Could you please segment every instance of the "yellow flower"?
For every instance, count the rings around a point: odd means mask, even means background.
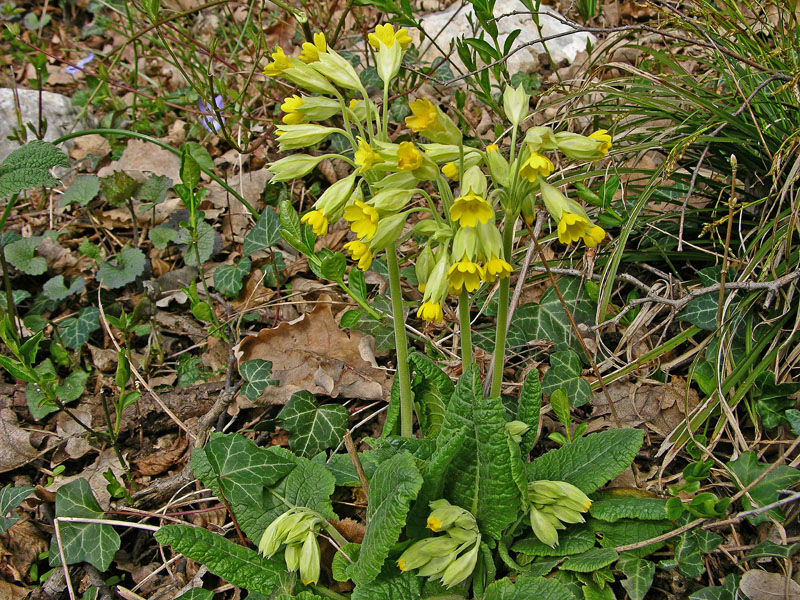
[[[413,114],[405,119],[406,125],[416,133],[426,130],[442,131],[444,129],[442,125],[438,120],[438,112],[436,106],[428,100],[423,98],[410,102],[409,107]]]
[[[606,231],[599,226],[594,226],[586,230],[583,237],[585,243],[588,248],[593,248],[605,239]]]
[[[579,241],[583,236],[589,236],[594,242],[594,236],[589,233],[591,230],[589,223],[584,217],[573,213],[563,212],[558,225],[558,235],[559,239],[562,243],[567,244]]]
[[[355,199],[353,204],[348,205],[345,209],[343,215],[345,219],[351,223],[350,228],[361,239],[371,239],[377,230],[377,226],[379,219],[378,211],[360,200]]]
[[[464,287],[468,292],[472,292],[480,287],[481,281],[484,277],[484,270],[479,264],[466,260],[462,260],[453,264],[448,271],[448,281],[451,292],[455,291],[459,294]]]
[[[488,202],[482,197],[471,191],[466,194],[468,195],[456,198],[450,209],[450,215],[453,220],[457,220],[461,227],[474,227],[479,220],[482,223],[486,223],[494,216],[494,212]]]
[[[273,62],[269,63],[264,67],[263,72],[264,76],[272,77],[280,75],[285,70],[291,67],[289,59],[285,54],[282,48],[279,45],[272,54]]]
[[[499,147],[495,144],[489,144],[486,148],[487,153],[491,152],[495,152],[499,151]]]
[[[354,161],[356,165],[360,166],[362,172],[369,170],[377,163],[383,162],[383,160],[362,137],[358,136],[358,141],[359,145],[358,149],[355,153]]]
[[[532,183],[536,181],[539,175],[546,177],[550,175],[554,170],[554,166],[550,159],[536,152],[532,152],[530,156],[520,169],[519,174],[521,177],[525,177]]]
[[[457,165],[453,162],[448,162],[441,169],[444,176],[452,180],[458,180],[459,176],[459,171]]]
[[[606,155],[612,146],[612,137],[607,134],[607,130],[601,129],[592,133],[588,137],[602,142],[598,149],[601,154]]]
[[[380,42],[383,42],[387,47],[391,47],[396,40],[404,51],[413,39],[409,36],[406,28],[401,28],[395,33],[392,24],[377,25],[374,33],[368,34],[368,41],[376,50],[380,50]]]
[[[365,271],[371,266],[373,258],[369,245],[360,241],[352,241],[343,245],[345,250],[350,253],[352,259],[358,261],[357,265],[360,270]]]
[[[319,60],[319,54],[327,52],[327,46],[324,33],[318,32],[313,35],[313,43],[305,42],[302,45],[302,51],[299,59],[305,63],[311,63]]]
[[[413,171],[422,166],[423,162],[422,154],[417,149],[412,142],[402,142],[399,146],[397,154],[398,156],[398,169],[402,171]]]
[[[439,301],[431,301],[429,300],[420,306],[417,312],[417,317],[432,323],[437,323],[443,321],[443,311]],[[400,566],[401,570],[405,570],[401,564]]]
[[[503,279],[509,277],[512,271],[512,268],[510,264],[501,258],[495,257],[488,261],[484,264],[485,281],[492,283],[498,278]]]
[[[301,223],[311,226],[314,233],[319,236],[325,236],[328,230],[328,221],[322,211],[316,210],[312,210],[301,217]]]
[[[299,110],[305,103],[301,97],[296,94],[285,99],[280,109],[285,113],[282,119],[282,123],[293,125],[302,123],[305,116]]]

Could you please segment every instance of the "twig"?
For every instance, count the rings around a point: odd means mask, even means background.
[[[346,431],[344,435],[344,443],[350,458],[353,464],[360,482],[362,489],[364,495],[367,503],[369,502],[369,484],[363,469],[362,464],[359,458],[351,436],[349,431]]]

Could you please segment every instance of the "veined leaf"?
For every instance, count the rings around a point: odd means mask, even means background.
[[[52,143],[34,140],[10,153],[0,165],[0,198],[5,198],[34,187],[46,186],[53,187],[59,184],[59,180],[50,174],[50,170],[57,165],[66,168],[70,166],[67,156]]]
[[[350,600],[416,600],[420,598],[423,579],[416,576],[414,572],[401,572],[395,565],[387,565],[378,577],[368,582],[356,585]]]
[[[3,534],[18,521],[19,517],[14,511],[33,491],[33,488],[28,486],[17,486],[7,485],[0,490],[0,534]]]
[[[559,532],[559,543],[554,549],[547,545],[534,536],[517,540],[512,547],[513,551],[532,556],[567,556],[584,552],[594,547],[596,540],[594,531],[586,524],[576,524],[567,526],[566,530]]]
[[[191,239],[189,231],[185,229],[181,229],[176,239],[176,243],[189,245],[184,254],[184,261],[187,266],[197,266],[198,252],[200,261],[202,263],[210,259],[213,255],[218,244],[218,239],[221,246],[221,239],[219,235],[207,221],[200,221],[197,225],[197,241],[196,245]]]
[[[245,256],[236,263],[232,265],[227,264],[221,265],[214,271],[213,279],[215,288],[229,298],[235,298],[239,293],[242,288],[244,278],[250,273],[251,265],[251,259],[247,256]]]
[[[281,223],[279,218],[274,209],[267,206],[253,229],[245,235],[242,252],[244,256],[251,256],[253,253],[264,250],[277,243],[281,238]]]
[[[139,248],[124,248],[116,257],[106,260],[100,267],[97,273],[97,277],[102,284],[111,289],[119,288],[131,283],[144,272],[146,261],[144,253]]]
[[[512,582],[507,578],[496,581],[487,587],[482,600],[574,600],[574,595],[564,585],[553,579],[541,577],[529,577],[522,575],[517,578],[516,582]]]
[[[666,519],[656,520],[623,519],[612,522],[601,521],[596,519],[590,521],[593,531],[601,536],[601,546],[608,548],[637,543],[654,538],[673,529],[672,522]],[[628,552],[628,556],[644,557],[658,550],[665,545],[665,542],[657,542]]]
[[[619,555],[616,551],[610,548],[594,548],[578,555],[572,556],[562,563],[561,568],[568,571],[574,571],[582,573],[588,573],[600,569],[609,565],[618,559]]]
[[[65,283],[64,276],[59,274],[48,280],[44,285],[42,290],[44,295],[49,299],[58,302],[66,298],[71,295],[80,293],[85,286],[86,280],[80,276],[74,277],[68,289]]]
[[[789,489],[800,480],[800,470],[784,465],[778,465],[762,480],[749,490],[749,495],[760,507],[778,500],[778,490]],[[765,471],[770,465],[758,462],[755,452],[749,451],[741,454],[739,458],[726,464],[736,474],[741,484],[747,486]],[[780,508],[775,508],[767,513],[746,517],[753,524],[769,521],[769,515],[781,522],[785,519],[785,515]],[[746,511],[755,508],[746,495],[741,499]]]
[[[520,450],[522,455],[526,460],[530,453],[538,437],[542,397],[538,373],[535,369],[531,369],[525,378],[520,394],[518,409],[516,418],[530,426],[530,430],[523,435],[520,444]]]
[[[643,600],[652,585],[653,579],[655,572],[655,563],[640,558],[629,557],[622,555],[615,566],[625,574],[626,579],[621,582],[624,589],[625,589],[632,600]]]
[[[159,249],[165,249],[169,243],[176,239],[178,234],[177,230],[174,229],[165,225],[160,225],[149,230],[148,237],[155,247]]]
[[[322,451],[337,445],[342,438],[346,429],[350,414],[344,406],[337,404],[330,404],[319,407],[313,395],[306,391],[301,391],[292,395],[289,401],[277,416],[284,428],[291,432],[289,443],[293,451],[299,456],[310,458]]]
[[[594,501],[589,514],[598,519],[611,522],[626,518],[630,519],[653,520],[661,520],[666,518],[666,500],[658,498],[648,498],[627,496],[621,497],[613,497],[607,496]]]
[[[404,452],[396,455],[379,466],[370,483],[370,500],[367,511],[367,526],[358,560],[353,570],[353,581],[357,584],[365,584],[373,581],[380,572],[383,564],[391,548],[398,540],[406,519],[410,504],[416,498],[424,480],[418,471],[413,456]]]
[[[78,349],[89,340],[90,335],[100,327],[100,312],[95,306],[88,306],[83,308],[77,317],[71,317],[58,324],[58,331],[65,346],[74,349]]]
[[[581,365],[580,358],[577,353],[571,350],[553,353],[550,357],[550,368],[545,375],[541,383],[542,393],[551,395],[557,390],[562,388],[566,390],[571,406],[579,407],[587,403],[592,395],[590,384],[581,375]]]
[[[242,376],[245,381],[241,391],[246,397],[252,401],[257,400],[260,395],[267,386],[276,383],[275,380],[271,380],[272,362],[259,359],[242,362],[240,368]]]
[[[39,275],[47,271],[47,264],[45,258],[39,256],[35,256],[35,251],[44,238],[41,236],[22,238],[16,241],[10,243],[5,246],[5,256],[9,263],[21,271],[29,275]]]

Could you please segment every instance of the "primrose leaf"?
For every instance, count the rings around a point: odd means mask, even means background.
[[[629,557],[623,556],[616,562],[616,567],[625,574],[626,579],[621,582],[623,587],[628,593],[631,600],[643,600],[652,585],[653,579],[655,572],[655,563],[641,558]]]
[[[242,393],[250,400],[255,401],[267,386],[276,383],[271,378],[272,362],[259,359],[247,361],[241,364],[241,373],[245,382],[242,388]]]
[[[749,491],[749,495],[760,507],[778,501],[778,490],[784,490],[789,489],[800,480],[800,470],[784,465],[778,465]],[[741,454],[738,459],[727,463],[728,467],[736,474],[741,484],[747,486],[765,471],[770,465],[758,462],[755,452],[749,451]],[[753,525],[768,521],[770,516],[781,522],[786,518],[781,508],[776,508],[762,514],[746,517]],[[755,508],[745,494],[740,500],[747,511]]]
[[[413,572],[401,572],[395,565],[388,565],[379,576],[370,581],[356,585],[350,600],[416,600],[421,598],[423,580]]]
[[[577,439],[571,443],[550,451],[527,464],[526,468],[529,481],[542,480],[565,481],[574,485],[586,494],[590,494],[629,467],[641,446],[643,439],[643,431],[635,429],[617,429],[594,433]]]
[[[520,394],[519,403],[517,411],[517,419],[529,425],[530,429],[522,436],[522,440],[520,444],[520,449],[522,456],[527,457],[530,453],[535,443],[538,435],[542,398],[542,393],[538,374],[536,369],[532,369],[525,378]]]
[[[613,522],[608,522],[597,520],[590,521],[593,531],[601,536],[601,546],[608,548],[637,543],[657,537],[674,528],[671,521],[665,519],[655,520],[623,519]],[[657,542],[628,552],[629,556],[643,557],[653,553],[664,546],[665,542]]]
[[[593,548],[580,554],[569,557],[561,566],[563,570],[587,573],[598,570],[609,565],[620,557],[615,550],[608,548]]]
[[[86,206],[97,196],[100,191],[100,180],[95,175],[82,175],[76,177],[71,185],[64,193],[61,198],[60,205],[62,207],[75,203],[81,206]]]
[[[587,403],[592,395],[590,384],[581,376],[581,362],[578,354],[571,350],[566,350],[561,352],[555,352],[550,357],[550,368],[545,375],[541,383],[542,393],[552,395],[556,390],[564,388],[570,400],[570,406],[579,407]]]
[[[62,341],[67,348],[78,349],[82,347],[89,339],[90,335],[100,327],[100,312],[95,306],[89,306],[82,309],[77,317],[71,317],[61,322],[58,326],[58,330]]]
[[[595,546],[596,538],[594,531],[586,524],[569,525],[566,530],[559,533],[559,544],[553,548],[545,544],[534,536],[517,540],[512,547],[513,551],[532,556],[567,556],[584,552]]]
[[[423,482],[412,455],[404,452],[397,454],[380,465],[370,481],[370,500],[366,514],[367,525],[358,560],[353,571],[353,581],[357,584],[364,584],[374,580],[378,574],[392,547],[398,540],[406,519],[410,504],[417,496]]]
[[[120,547],[120,538],[112,526],[97,523],[60,522],[59,529],[65,560],[68,565],[86,561],[102,572],[108,569],[115,554]],[[104,514],[93,495],[88,482],[84,479],[77,479],[60,487],[56,493],[56,517],[71,517],[95,519],[103,518]],[[61,566],[62,564],[55,535],[52,536],[49,554],[51,567]]]
[[[292,395],[289,401],[277,416],[281,426],[291,432],[289,443],[293,451],[299,456],[310,458],[322,451],[337,445],[342,438],[346,429],[349,418],[349,414],[346,408],[338,404],[330,404],[319,407],[313,395],[303,390]]]
[[[614,522],[623,519],[660,520],[666,518],[666,500],[658,498],[647,498],[626,496],[624,497],[606,497],[594,501],[590,509],[591,516],[604,521]]]
[[[0,534],[3,534],[18,521],[19,517],[14,511],[33,491],[32,487],[7,485],[0,490]],[[9,513],[11,515],[6,517]]]
[[[0,198],[5,198],[31,188],[44,186],[53,187],[59,184],[59,180],[50,174],[50,170],[57,165],[66,168],[70,166],[68,158],[64,153],[51,143],[38,140],[34,140],[11,152],[0,165]]]
[[[72,279],[71,285],[67,288],[63,275],[59,274],[46,281],[43,287],[43,294],[49,299],[58,302],[66,298],[71,295],[80,293],[86,285],[86,281],[83,277],[79,276]]]
[[[221,265],[214,271],[213,279],[215,288],[229,298],[235,298],[239,293],[242,288],[244,278],[250,273],[251,265],[251,259],[246,256],[236,263],[232,265],[227,264]]]
[[[119,288],[131,283],[144,272],[146,261],[144,253],[139,248],[124,248],[117,256],[102,263],[97,273],[98,278],[102,284],[111,289]]]
[[[5,256],[9,263],[21,271],[29,275],[39,275],[47,271],[47,264],[45,258],[33,255],[36,249],[44,238],[41,236],[22,238],[16,241],[9,243],[5,248]]]
[[[64,403],[69,403],[79,399],[85,390],[86,383],[89,377],[90,373],[81,370],[77,370],[70,373],[56,389],[56,396]]]
[[[519,576],[515,583],[506,578],[496,581],[488,586],[482,600],[574,600],[574,595],[561,583],[551,578]]]
[[[165,525],[154,534],[159,543],[171,546],[175,552],[183,554],[193,560],[206,566],[212,572],[232,584],[251,591],[271,596],[275,590],[284,586],[290,576],[287,572],[282,560],[273,557],[269,559],[260,555],[255,551],[202,528],[183,525]]]
[[[279,218],[274,209],[268,206],[261,215],[254,228],[245,236],[243,244],[242,252],[244,256],[250,256],[254,253],[260,251],[265,250],[280,241],[281,237],[281,223]]]

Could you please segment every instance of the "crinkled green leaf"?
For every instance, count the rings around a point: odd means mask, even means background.
[[[102,263],[97,273],[97,277],[101,284],[111,289],[119,288],[131,283],[144,272],[146,262],[146,258],[144,254],[139,248],[125,248],[115,257],[108,259]]]
[[[242,288],[244,278],[250,273],[251,265],[251,261],[249,257],[245,256],[236,263],[232,265],[228,264],[220,265],[214,272],[213,279],[215,288],[229,298],[235,298],[239,293]]]
[[[361,544],[353,543],[346,543],[340,550],[336,552],[332,560],[331,566],[332,576],[336,581],[343,582],[350,580],[352,577],[351,571],[355,565],[360,553]]]
[[[260,251],[265,250],[280,241],[281,237],[281,223],[279,218],[274,209],[268,206],[264,210],[254,228],[248,232],[244,239],[242,252],[244,256],[250,256],[254,253]]]
[[[171,546],[174,551],[204,565],[213,573],[223,578],[232,584],[248,590],[270,595],[277,589],[283,587],[289,575],[282,560],[278,558],[265,558],[255,551],[202,528],[182,525],[165,525],[154,534],[159,543]]]
[[[351,600],[416,600],[420,598],[423,579],[417,576],[412,572],[401,572],[395,565],[387,565],[378,577],[370,581],[356,585],[351,596]]]
[[[559,532],[559,543],[555,548],[551,548],[534,536],[517,540],[512,547],[512,551],[533,556],[567,556],[584,552],[595,546],[596,539],[594,531],[586,524],[567,525],[565,530]]]
[[[81,206],[85,206],[95,198],[100,191],[100,180],[94,175],[81,175],[76,177],[70,186],[61,197],[60,206],[64,207],[74,203],[76,203]]]
[[[527,577],[523,575],[518,577],[515,583],[507,578],[496,581],[487,587],[483,600],[571,600],[575,597],[563,584],[553,579],[541,577]]]
[[[5,246],[5,257],[10,264],[21,271],[29,275],[39,275],[47,271],[47,263],[44,257],[34,255],[35,251],[44,238],[41,236],[22,238]]]
[[[64,557],[68,565],[86,561],[102,572],[108,569],[116,552],[120,547],[120,537],[111,525],[92,523],[60,522],[59,528]],[[102,519],[104,514],[93,495],[88,482],[84,479],[77,479],[60,487],[56,493],[56,517],[71,517],[95,519]],[[49,552],[50,566],[54,567],[62,565],[55,534],[52,538]]]
[[[571,350],[553,353],[550,357],[550,368],[545,375],[541,383],[542,393],[549,395],[562,388],[566,390],[570,403],[574,407],[578,407],[587,403],[592,395],[590,384],[581,375],[581,363],[578,354]]]
[[[99,246],[90,242],[88,238],[83,238],[79,246],[79,251],[82,256],[86,256],[94,260],[99,260],[101,257],[101,252]]]
[[[448,404],[442,431],[451,432],[466,428],[467,436],[443,474],[447,484],[443,494],[452,503],[472,512],[484,534],[496,538],[517,516],[520,503],[514,480],[505,426],[505,410],[499,398],[484,398],[478,365],[472,365],[461,377]]]
[[[177,230],[164,225],[160,225],[149,230],[148,236],[154,247],[161,249],[166,248],[168,244],[176,239],[178,235]]]
[[[303,230],[311,228],[303,225],[297,212],[294,208],[291,201],[285,200],[280,203],[280,213],[281,235],[291,246],[303,253],[308,255],[314,253],[314,246],[307,243]]]
[[[19,517],[14,511],[33,491],[32,487],[7,485],[0,490],[0,534],[3,534],[18,521]]]
[[[69,289],[65,284],[64,276],[59,274],[48,280],[44,285],[42,290],[44,295],[49,299],[57,302],[63,300],[71,295],[80,293],[86,285],[86,280],[80,276],[73,278],[69,287]]]
[[[582,553],[571,557],[561,564],[561,569],[583,573],[587,573],[598,570],[611,564],[619,558],[618,552],[610,548],[593,548]]]
[[[100,328],[100,311],[95,306],[88,306],[83,308],[77,317],[71,317],[58,324],[58,330],[62,341],[67,348],[78,349],[89,340],[90,335],[95,331]]]
[[[299,456],[311,458],[321,451],[336,446],[342,438],[347,427],[349,413],[344,406],[337,404],[318,405],[313,395],[306,391],[301,391],[292,395],[289,401],[277,416],[282,426],[290,432],[289,444],[293,451]]]
[[[627,496],[619,497],[606,496],[593,502],[589,514],[598,519],[611,522],[626,518],[630,519],[659,520],[666,518],[666,499]]]
[[[600,542],[603,547],[610,548],[637,543],[655,538],[673,529],[672,522],[666,519],[645,521],[636,519],[623,519],[613,522],[608,522],[597,520],[590,520],[592,530],[602,538]],[[658,542],[630,551],[629,556],[643,557],[653,553],[665,545],[665,542]]]
[[[101,178],[100,181],[104,196],[106,200],[115,206],[121,206],[130,200],[140,185],[139,182],[122,171],[115,171],[114,173],[106,177]]]
[[[13,151],[0,164],[0,198],[5,198],[31,188],[44,186],[53,187],[59,184],[59,180],[50,174],[50,170],[57,165],[66,168],[70,167],[68,157],[52,143],[38,140],[34,140]]]
[[[267,386],[276,383],[271,378],[272,366],[272,362],[258,359],[243,362],[240,367],[241,373],[245,382],[242,387],[242,393],[250,400],[255,401]]]
[[[778,490],[785,490],[789,489],[800,480],[800,471],[786,465],[778,465],[767,474],[762,480],[749,490],[749,495],[760,507],[778,501]],[[755,452],[749,450],[738,457],[735,461],[728,462],[727,466],[736,474],[741,484],[747,486],[765,471],[770,465],[758,462]],[[746,517],[753,524],[769,521],[769,516],[781,522],[786,518],[781,508],[776,508],[765,513]],[[746,510],[755,508],[745,494],[741,500]]]
[[[520,450],[523,457],[527,458],[531,451],[537,439],[539,426],[542,398],[542,393],[538,373],[535,369],[531,369],[526,376],[520,394],[517,412],[517,419],[525,423],[530,427],[529,431],[524,434],[520,443]]]
[[[365,584],[375,579],[388,555],[391,548],[398,540],[406,519],[411,503],[417,496],[423,482],[412,456],[407,453],[400,453],[379,465],[370,483],[370,500],[366,514],[367,525],[358,560],[352,572],[352,579],[357,584]]]
[[[622,571],[626,577],[621,583],[623,587],[627,592],[631,600],[643,600],[652,585],[653,579],[655,572],[655,563],[641,558],[629,557],[622,555],[616,564],[616,568]]]
[[[629,467],[640,448],[643,440],[643,431],[635,429],[617,429],[590,434],[575,440],[571,443],[548,452],[527,465],[528,480],[563,480],[576,486],[586,494],[590,494]]]

